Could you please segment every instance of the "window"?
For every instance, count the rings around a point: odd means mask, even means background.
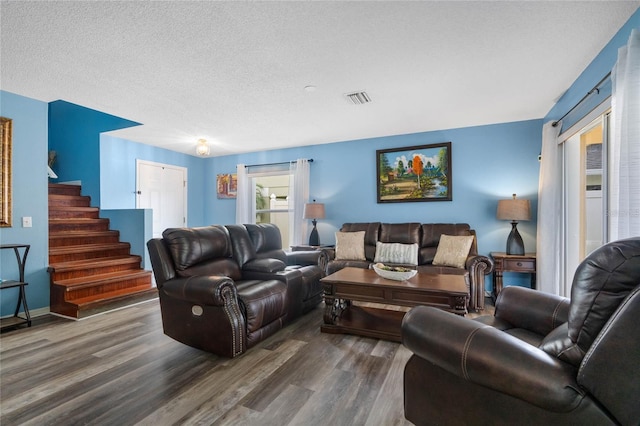
[[[282,246],[286,248],[293,243],[290,240],[289,230],[290,226],[289,219],[293,209],[289,202],[290,187],[292,188],[293,175],[287,172],[280,172],[253,174],[249,174],[251,181],[252,192],[255,196],[253,212],[255,212],[255,223],[272,223],[277,225],[281,232],[282,238]]]

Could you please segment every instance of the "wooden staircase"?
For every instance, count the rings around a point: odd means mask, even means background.
[[[81,195],[81,187],[76,185],[49,184],[49,241],[50,307],[51,312],[74,318],[81,318],[155,297],[158,293],[151,280],[151,272],[141,268],[141,256],[130,255],[130,243],[119,242],[119,231],[109,230],[109,219],[99,218],[99,208],[90,207],[90,197]]]

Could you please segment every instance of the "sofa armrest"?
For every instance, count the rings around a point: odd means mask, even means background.
[[[300,251],[286,252],[287,261],[287,265],[316,266],[318,266],[324,276],[329,259],[329,254],[327,249],[321,248],[320,249],[309,251]]]
[[[269,280],[276,280],[284,282],[288,284],[291,283],[295,283],[302,280],[302,272],[297,269],[288,269],[286,270],[282,270],[270,272],[266,271],[257,271],[253,270],[247,271],[243,271],[243,279],[256,280],[260,280],[264,281]]]
[[[224,276],[190,276],[192,277],[175,278],[166,282],[161,290],[173,298],[202,305],[213,306],[224,306],[226,301],[229,297],[237,301],[237,296],[235,284],[231,278]]]
[[[469,274],[469,286],[470,293],[469,308],[474,311],[484,309],[485,287],[485,275],[489,274],[493,271],[494,265],[492,260],[490,257],[481,255],[468,256],[465,267]]]
[[[582,398],[582,392],[576,382],[576,369],[541,350],[495,328],[431,307],[418,306],[405,315],[402,325],[402,343],[417,356],[465,380],[523,400],[540,407],[554,411],[568,411],[576,407]]]
[[[569,299],[527,288],[514,286],[507,286],[500,292],[496,301],[495,314],[496,318],[507,322],[517,328],[522,328],[536,333],[543,336],[548,334],[557,327],[568,321],[569,309]]]
[[[284,262],[278,259],[268,258],[264,258],[260,259],[255,259],[245,263],[242,267],[243,277],[245,276],[245,272],[251,272],[272,273],[284,270],[286,266]]]

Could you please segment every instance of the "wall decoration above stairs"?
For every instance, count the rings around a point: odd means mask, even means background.
[[[49,240],[50,312],[74,318],[81,318],[115,308],[157,297],[157,289],[153,286],[151,278],[152,273],[141,268],[141,256],[130,255],[130,247],[129,243],[119,241],[119,231],[109,229],[109,219],[99,218],[99,208],[90,206],[90,197],[81,195],[81,187],[77,185],[49,184]]]

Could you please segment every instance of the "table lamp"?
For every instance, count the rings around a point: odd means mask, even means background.
[[[316,203],[314,199],[314,203],[306,203],[304,206],[303,219],[312,219],[313,227],[309,239],[309,246],[320,246],[318,232],[316,227],[317,219],[325,219],[325,208],[323,203]]]
[[[498,200],[497,217],[500,220],[511,220],[512,228],[507,240],[506,251],[507,255],[524,255],[525,251],[523,241],[517,229],[517,222],[523,220],[530,220],[531,215],[530,208],[530,200],[516,199],[516,194],[513,194],[513,198],[505,200]]]

